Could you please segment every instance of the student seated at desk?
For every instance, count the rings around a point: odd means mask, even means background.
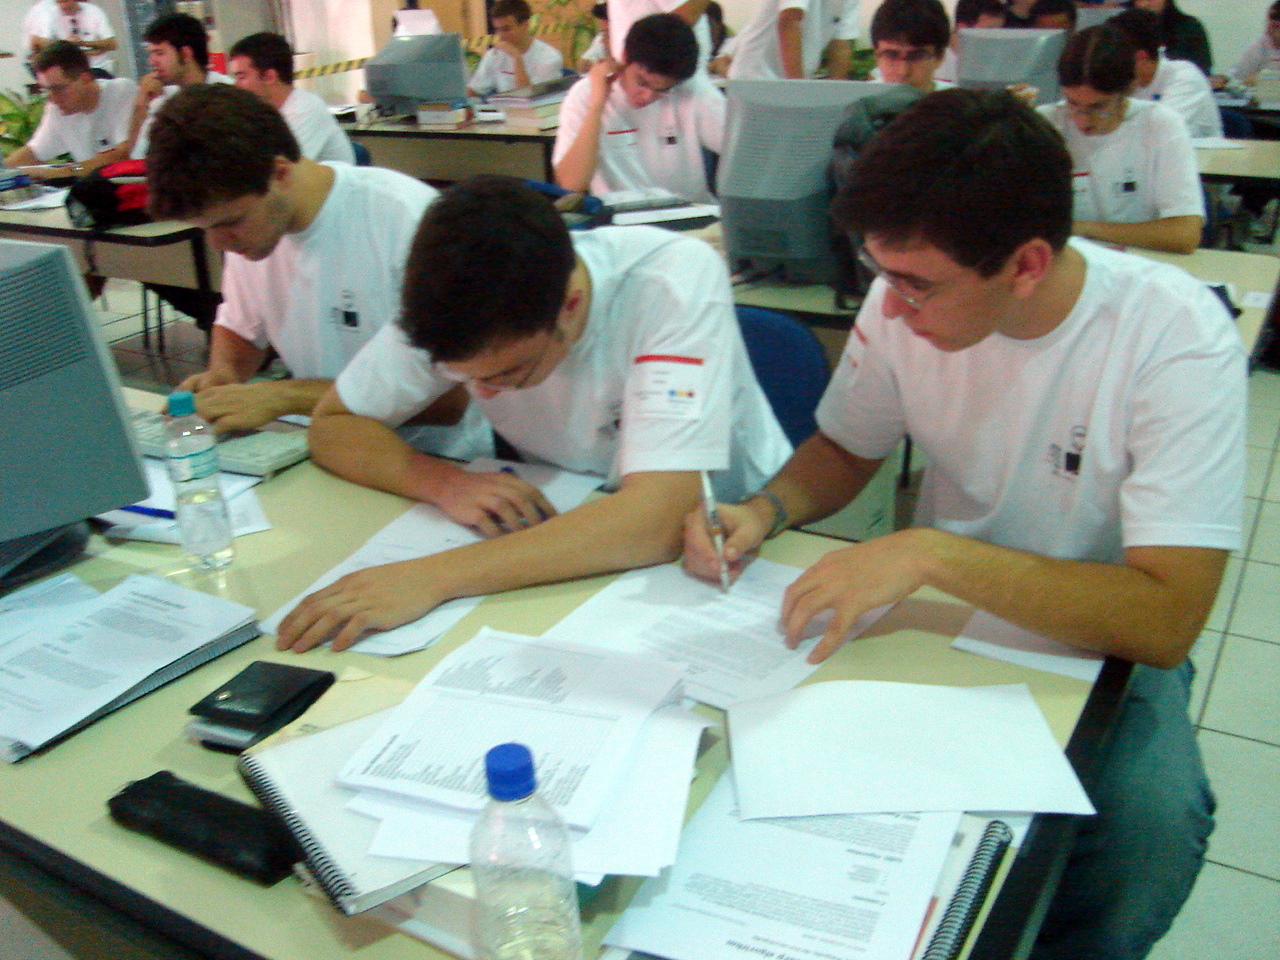
[[[678,557],[683,517],[699,499],[701,470],[711,471],[717,489],[752,493],[786,458],[791,448],[754,376],[735,317],[727,270],[721,255],[699,240],[651,227],[608,227],[570,234],[548,200],[515,179],[488,176],[453,185],[428,209],[408,259],[400,324],[384,328],[348,366],[316,409],[310,430],[313,459],[343,478],[435,505],[450,517],[486,536],[505,535],[447,552],[352,574],[307,598],[281,622],[279,647],[305,651],[334,634],[334,650],[344,649],[368,629],[387,629],[415,619],[447,600],[654,564]],[[462,381],[498,432],[527,459],[601,477],[613,492],[559,516],[537,489],[507,474],[477,474],[409,450],[391,430]]]
[[[1065,138],[1073,163],[1075,233],[1094,240],[1188,254],[1198,248],[1205,215],[1205,203],[1197,163],[1185,123],[1172,109],[1161,104],[1129,98],[1135,75],[1134,47],[1125,34],[1105,24],[1080,31],[1069,39],[1059,62],[1058,72],[1064,100],[1038,108]]]
[[[228,56],[228,65],[234,84],[260,97],[281,113],[297,141],[302,156],[315,161],[355,162],[354,149],[324,101],[317,94],[294,88],[294,52],[286,39],[277,33],[261,32],[245,37],[234,44]]]
[[[1191,62],[1206,76],[1212,74],[1212,50],[1206,30],[1199,19],[1182,11],[1175,0],[1133,0],[1132,7],[1151,12],[1159,18],[1160,44],[1166,57]]]
[[[561,53],[553,46],[532,36],[529,25],[532,12],[526,0],[496,0],[489,13],[496,38],[495,43],[482,57],[468,84],[468,93],[474,96],[499,93],[562,77],[564,65]]]
[[[915,526],[827,554],[788,589],[781,618],[793,645],[807,622],[827,610],[835,617],[809,659],[830,657],[860,614],[928,585],[1044,636],[1136,662],[1091,795],[1099,815],[1082,820],[1077,844],[1030,957],[1036,960],[1139,960],[1166,930],[1192,888],[1212,826],[1213,805],[1186,709],[1192,668],[1186,658],[1214,602],[1228,553],[1240,545],[1244,469],[1245,363],[1239,337],[1221,304],[1203,284],[1180,270],[1070,238],[1072,160],[1049,124],[1009,93],[950,90],[925,97],[888,126],[863,150],[832,208],[836,224],[863,240],[863,262],[877,274],[818,412],[818,430],[758,496],[720,510],[732,567],[773,533],[829,515],[853,499],[906,434],[927,454]],[[700,510],[686,520],[686,566],[704,579],[717,579],[719,565]]]
[[[607,59],[597,64],[571,88],[563,103],[553,153],[556,182],[570,191],[599,193],[657,186],[693,202],[712,202],[702,150],[719,153],[723,138],[725,99],[703,72],[697,72],[697,44],[690,26],[674,14],[656,14],[637,21],[627,36],[623,65]]]
[[[1255,84],[1259,73],[1263,70],[1280,70],[1280,0],[1275,0],[1268,8],[1265,27],[1261,36],[1247,48],[1230,70],[1228,76],[1213,77],[1213,86],[1218,87],[1224,86],[1230,78],[1250,86]]]
[[[38,52],[53,42],[64,41],[70,42],[86,52],[93,75],[100,79],[111,79],[114,68],[113,52],[119,46],[108,17],[99,5],[78,0],[47,0],[34,6],[25,25],[28,32],[26,39],[32,52]]]
[[[885,0],[873,16],[870,33],[877,66],[870,76],[870,80],[911,85],[924,94],[949,87],[954,84],[936,80],[935,75],[948,48],[951,32],[949,18],[940,0]]]
[[[183,88],[204,84],[231,84],[231,77],[209,69],[208,37],[201,22],[190,14],[174,13],[159,17],[150,24],[143,36],[151,71],[140,79],[133,123],[132,156],[138,158],[147,156],[150,126],[157,112],[167,99]]]
[[[1155,14],[1145,10],[1134,9],[1121,13],[1107,21],[1108,26],[1123,32],[1133,45],[1135,53],[1135,86],[1132,95],[1134,99],[1156,101],[1179,113],[1193,138],[1223,136],[1221,115],[1208,80],[1196,66],[1188,61],[1171,59],[1161,53],[1160,24]]]
[[[87,57],[81,48],[68,42],[56,41],[45,46],[35,55],[32,65],[38,82],[48,99],[38,127],[28,142],[8,155],[4,160],[7,167],[26,167],[68,153],[76,163],[71,172],[79,175],[126,157],[136,89],[134,82],[126,78],[99,80],[92,75]],[[35,179],[67,175],[67,170],[36,169],[26,171]]]
[[[208,370],[185,379],[179,389],[195,391],[198,410],[220,432],[257,427],[285,414],[308,414],[349,360],[396,315],[405,258],[422,213],[437,194],[433,188],[401,173],[381,168],[316,163],[303,157],[281,114],[257,96],[232,86],[206,84],[179,92],[162,107],[154,122],[147,168],[152,215],[181,220],[202,228],[211,246],[224,252],[223,297],[212,332]],[[446,446],[439,452],[480,455],[489,436],[478,417],[464,420],[459,447]],[[250,383],[271,346],[293,374],[293,379]],[[437,439],[444,445],[454,437],[451,431]],[[457,390],[458,412],[464,399]]]

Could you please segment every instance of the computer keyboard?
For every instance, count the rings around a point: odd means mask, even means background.
[[[305,428],[276,421],[257,431],[220,439],[217,448],[220,468],[224,471],[264,477],[308,458],[308,448]],[[131,423],[141,451],[146,455],[163,458],[165,454],[165,416],[152,412],[136,412]]]

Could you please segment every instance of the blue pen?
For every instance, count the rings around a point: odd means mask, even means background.
[[[143,506],[134,504],[122,507],[123,511],[131,512],[145,516],[171,520],[176,518],[173,511],[157,508]]]

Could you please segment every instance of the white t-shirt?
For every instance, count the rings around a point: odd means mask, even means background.
[[[47,102],[39,125],[27,145],[38,160],[47,160],[68,152],[75,161],[84,161],[109,148],[125,142],[128,137],[136,95],[136,84],[128,78],[96,80],[99,91],[99,101],[95,109],[87,113],[65,114],[52,102]]]
[[[1135,99],[1156,101],[1175,111],[1185,122],[1191,137],[1221,137],[1223,133],[1221,116],[1208,80],[1196,65],[1188,61],[1160,57],[1151,85],[1135,88],[1132,95]]]
[[[350,140],[340,127],[323,100],[313,93],[295,88],[281,106],[280,111],[295,138],[304,157],[321,162],[331,161],[353,164],[356,158]]]
[[[1261,69],[1280,69],[1280,48],[1272,44],[1269,36],[1265,32],[1261,37],[1248,47],[1237,62],[1231,69],[1230,75],[1235,79],[1251,83]]]
[[[728,75],[730,79],[779,79],[784,77],[778,33],[778,20],[782,10],[797,9],[804,13],[801,23],[802,66],[805,78],[812,78],[820,65],[823,53],[832,40],[851,40],[859,36],[860,0],[761,0],[752,19],[740,32],[738,45]]]
[[[152,100],[148,107],[147,115],[144,119],[130,157],[137,159],[145,158],[149,145],[149,131],[156,115],[166,101],[182,88],[178,85],[166,85],[160,96]],[[209,84],[232,84],[233,80],[229,76],[209,69],[203,82]]]
[[[958,78],[958,72],[959,60],[954,49],[948,46],[943,55],[941,62],[934,75],[935,81],[945,81],[954,85]]]
[[[734,501],[755,491],[777,471],[791,450],[752,371],[735,317],[727,272],[722,257],[703,242],[652,227],[608,227],[572,234],[575,251],[591,275],[590,311],[582,335],[543,383],[476,399],[495,429],[529,459],[608,478],[613,483],[634,472],[712,470],[718,497]],[[418,412],[451,386],[424,351],[412,348],[397,326],[382,330],[338,378],[337,389],[349,410],[395,426]]]
[[[64,40],[72,42],[79,40],[95,41],[115,37],[114,32],[104,11],[96,5],[81,0],[77,12],[71,15],[64,15],[55,2],[44,7],[42,13],[32,20],[32,35],[50,39]],[[111,72],[113,68],[113,54],[109,52],[90,54],[86,51],[91,67]]]
[[[516,88],[514,58],[496,47],[491,47],[481,59],[468,84],[469,88],[481,95],[506,92]],[[531,84],[555,80],[562,76],[564,64],[562,55],[555,47],[535,37],[522,59]]]
[[[1068,115],[1064,101],[1038,108],[1064,136],[1073,161],[1074,219],[1081,221],[1132,223],[1178,216],[1205,215],[1204,197],[1197,164],[1185,123],[1173,110],[1160,104],[1130,99],[1126,101],[1126,114],[1118,129],[1106,135],[1082,135]]]
[[[1085,283],[1075,307],[1057,328],[1039,339],[1015,340],[996,333],[964,351],[942,352],[882,312],[885,284],[874,283],[816,417],[823,433],[855,455],[876,460],[888,455],[905,433],[925,452],[928,464],[914,522],[984,541],[1055,558],[1118,562],[1128,546],[1190,546],[1230,550],[1240,547],[1244,474],[1245,362],[1240,338],[1219,301],[1205,285],[1176,268],[1073,239],[1088,264]]]
[[[686,0],[606,0],[609,28],[610,48],[614,60],[620,63],[625,62],[624,49],[626,36],[635,22],[650,15],[675,12]],[[710,26],[704,14],[692,26],[699,50],[698,63],[702,69],[711,57],[711,37]]]
[[[596,34],[589,45],[583,53],[580,59],[587,61],[592,64],[604,59],[607,54],[605,47],[605,35],[603,31]]]
[[[603,113],[599,152],[590,190],[594,193],[657,186],[693,202],[713,202],[713,197],[708,186],[702,147],[718,154],[722,147],[725,116],[725,97],[701,71],[640,110],[630,106],[619,83],[613,83]],[[552,162],[557,164],[573,143],[587,115],[591,91],[590,78],[580,79],[569,91],[562,103]]]
[[[31,41],[32,36],[45,36],[45,23],[51,11],[57,11],[55,0],[36,0],[28,10],[24,16],[22,24],[22,42],[23,58],[28,59],[33,52]]]

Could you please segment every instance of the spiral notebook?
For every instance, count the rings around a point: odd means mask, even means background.
[[[1014,838],[1008,823],[993,819],[982,831],[962,875],[919,960],[952,960],[959,954],[982,907],[1006,852]]]

